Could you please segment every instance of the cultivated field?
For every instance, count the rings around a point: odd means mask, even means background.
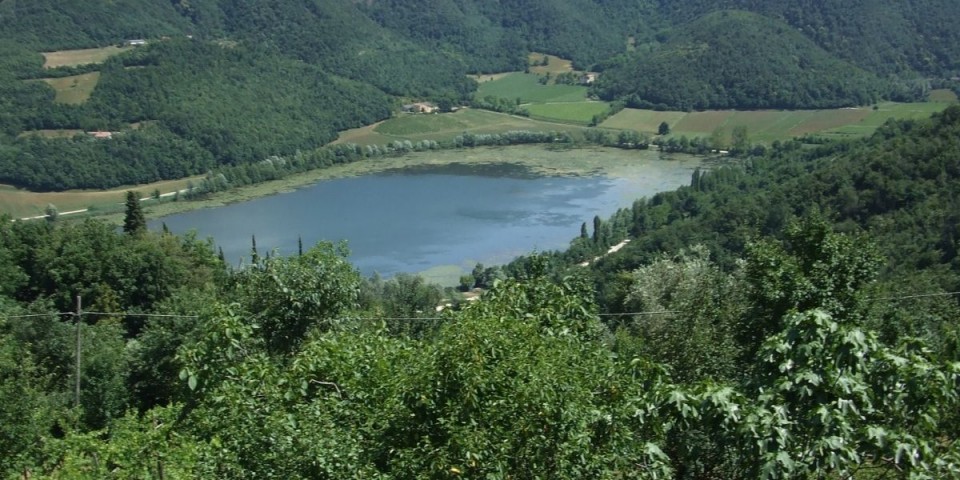
[[[575,132],[583,129],[574,125],[540,121],[523,117],[475,109],[462,109],[456,112],[445,114],[405,114],[389,119],[378,124],[349,130],[342,132],[334,143],[353,143],[361,145],[376,144],[381,145],[398,140],[409,140],[414,141],[423,140],[448,141],[465,132],[493,134],[514,130],[547,131],[564,131]]]
[[[95,63],[101,63],[111,56],[127,51],[136,47],[126,47],[108,46],[100,48],[73,50],[67,50],[42,53],[45,59],[44,68],[54,68],[64,66],[74,66]]]
[[[76,135],[83,133],[83,130],[73,129],[49,129],[47,130],[39,130],[25,131],[18,135],[20,137],[31,137],[33,136],[45,138],[71,138]]]
[[[47,204],[53,204],[59,212],[64,212],[76,210],[89,209],[99,212],[108,212],[122,209],[122,205],[127,190],[137,191],[143,197],[150,196],[155,189],[163,193],[173,192],[187,188],[190,182],[198,183],[203,177],[193,177],[185,179],[163,181],[145,185],[131,186],[99,191],[31,192],[22,190],[6,185],[0,185],[0,214],[9,214],[16,218],[32,217],[44,214]]]
[[[601,114],[609,110],[609,104],[605,102],[591,101],[583,101],[579,102],[550,103],[540,104],[531,104],[526,107],[530,114],[534,118],[556,121],[576,123],[586,125],[590,123],[594,116]]]
[[[832,128],[824,132],[825,136],[846,137],[865,136],[870,134],[890,118],[901,119],[922,119],[930,117],[934,113],[942,111],[948,107],[950,103],[938,102],[898,103],[886,102],[878,105],[877,110],[870,110],[866,116],[858,122],[853,122],[840,126]]]
[[[43,79],[43,81],[51,86],[56,92],[56,96],[54,100],[56,103],[77,105],[86,102],[89,98],[94,90],[100,78],[100,72],[92,72],[84,74],[59,78],[55,78]]]
[[[574,71],[571,61],[556,56],[539,53],[531,53],[528,55],[529,73],[544,75],[548,73],[553,74],[570,72]],[[540,65],[545,56],[548,62],[547,65]]]
[[[625,109],[611,117],[601,124],[603,127],[608,128],[628,130],[634,130],[642,132],[653,133],[657,132],[660,124],[665,121],[674,129],[676,124],[689,113],[684,112],[660,111],[633,109]]]
[[[522,103],[573,102],[586,100],[587,87],[571,85],[540,85],[539,80],[540,76],[534,74],[512,73],[495,80],[481,83],[476,95],[479,99],[489,95],[495,97],[511,99],[519,98]]]
[[[871,107],[791,111],[772,110],[750,111],[720,110],[697,112],[662,112],[650,110],[626,109],[611,117],[600,125],[605,128],[618,129],[630,129],[652,134],[656,133],[660,123],[666,121],[671,127],[671,135],[708,136],[718,127],[729,131],[738,126],[746,126],[752,141],[784,140],[807,134],[842,137],[868,135],[889,118],[925,118],[947,107],[947,103],[928,102],[907,104],[888,102],[879,104],[875,110]]]
[[[958,101],[958,97],[952,90],[946,89],[937,89],[930,92],[928,99],[932,102],[940,102],[953,103]]]
[[[471,74],[467,76],[473,79],[479,83],[490,82],[499,80],[509,75],[511,75],[516,72],[503,72],[505,73],[485,74]]]

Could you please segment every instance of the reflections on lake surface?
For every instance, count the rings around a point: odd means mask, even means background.
[[[251,239],[255,235],[260,254],[276,249],[280,254],[296,253],[299,236],[306,248],[322,240],[347,240],[353,262],[366,276],[377,272],[386,276],[399,272],[417,272],[441,265],[458,265],[469,271],[475,263],[498,264],[534,250],[562,249],[577,235],[582,221],[590,224],[595,214],[605,218],[621,207],[629,207],[634,199],[687,184],[697,159],[638,161],[634,172],[615,178],[599,176],[569,177],[545,177],[532,175],[527,169],[513,165],[485,165],[481,167],[462,165],[422,167],[323,181],[296,191],[226,206],[183,213],[150,222],[153,229],[164,223],[176,234],[196,230],[201,238],[212,236],[230,263],[237,264],[250,253]]]

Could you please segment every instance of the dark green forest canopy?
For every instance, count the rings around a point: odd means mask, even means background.
[[[34,105],[41,127],[125,132],[105,143],[83,136],[72,139],[50,140],[35,138],[9,140],[10,148],[0,154],[0,180],[38,190],[56,190],[74,188],[105,188],[118,185],[145,183],[203,173],[217,165],[253,163],[274,155],[290,155],[299,150],[313,150],[335,139],[338,131],[369,124],[388,117],[393,106],[388,96],[373,86],[330,75],[313,65],[244,48],[225,48],[199,41],[173,40],[142,48],[130,54],[108,60],[101,68],[101,79],[90,100],[80,106]],[[147,126],[134,132],[127,126],[135,122],[145,122]]]
[[[621,0],[541,0],[530,2],[437,1],[425,10],[418,1],[227,0],[160,1],[144,0],[41,2],[0,1],[0,180],[33,189],[96,188],[202,173],[220,164],[247,164],[298,150],[308,150],[331,139],[336,131],[385,118],[390,109],[412,98],[434,100],[446,105],[468,101],[476,86],[464,73],[523,69],[530,50],[570,57],[578,68],[597,66],[607,69],[595,93],[638,106],[689,108],[817,107],[868,103],[877,99],[914,99],[925,93],[928,83],[959,75],[957,34],[948,19],[957,17],[957,2],[930,0],[908,4],[726,1],[640,2]],[[106,46],[138,38],[148,39],[150,46],[104,64],[43,70],[40,51]],[[90,101],[80,106],[53,104],[53,91],[40,81],[17,81],[98,71],[102,74]],[[150,131],[119,136],[112,146],[74,140],[15,140],[22,132],[41,129],[122,130],[136,120],[152,124]],[[726,9],[741,9],[739,13],[717,13]],[[63,157],[62,166],[50,158]]]
[[[959,6],[953,0],[926,0],[910,2],[889,2],[882,0],[870,0],[858,2],[807,0],[685,0],[659,2],[662,13],[676,23],[683,24],[719,9],[740,9],[782,20],[827,51],[862,68],[879,74],[900,73],[914,71],[930,77],[945,76],[956,73],[960,59],[960,32],[953,28],[951,19],[957,15]]]
[[[920,98],[924,91],[910,92],[906,86],[887,81],[834,57],[785,23],[751,13],[736,11],[724,11],[710,14],[665,33],[665,43],[650,50],[642,50],[601,63],[602,74],[593,91],[605,100],[622,99],[631,107],[680,110],[777,108],[781,109],[845,107],[869,104],[881,98],[909,100]]]
[[[391,41],[454,54],[473,70],[494,71],[517,65],[525,49],[559,54],[586,66],[620,52],[631,35],[638,44],[648,43],[661,30],[684,24],[715,11],[733,9],[748,11],[785,22],[832,54],[870,71],[884,74],[914,71],[930,76],[942,76],[956,70],[960,48],[951,20],[956,17],[958,5],[949,0],[892,3],[879,0],[853,3],[834,1],[685,0],[681,1],[561,0],[528,2],[500,1],[495,8],[486,2],[440,0],[425,9],[419,3],[406,0],[359,2],[298,0],[254,2],[231,0],[205,0],[162,2],[143,0],[54,2],[45,0],[30,2],[3,2],[0,6],[0,36],[44,50],[102,46],[132,38],[157,38],[164,35],[190,34],[209,39],[228,37],[263,40],[301,56],[324,56],[331,52],[356,51],[356,46],[389,46]]]

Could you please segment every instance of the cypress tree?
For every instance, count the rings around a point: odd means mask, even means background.
[[[125,233],[132,235],[144,232],[146,229],[146,220],[140,204],[139,197],[137,193],[133,191],[127,191],[126,195],[125,210],[123,229]]]
[[[593,220],[593,241],[596,245],[600,243],[600,239],[602,227],[602,221],[599,216],[595,216]]]

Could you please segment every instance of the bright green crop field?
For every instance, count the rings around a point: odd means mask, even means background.
[[[576,102],[586,100],[587,87],[575,85],[543,85],[539,83],[540,76],[534,74],[512,73],[495,80],[480,83],[476,96],[480,98],[487,96],[510,99],[519,98],[521,103]]]

